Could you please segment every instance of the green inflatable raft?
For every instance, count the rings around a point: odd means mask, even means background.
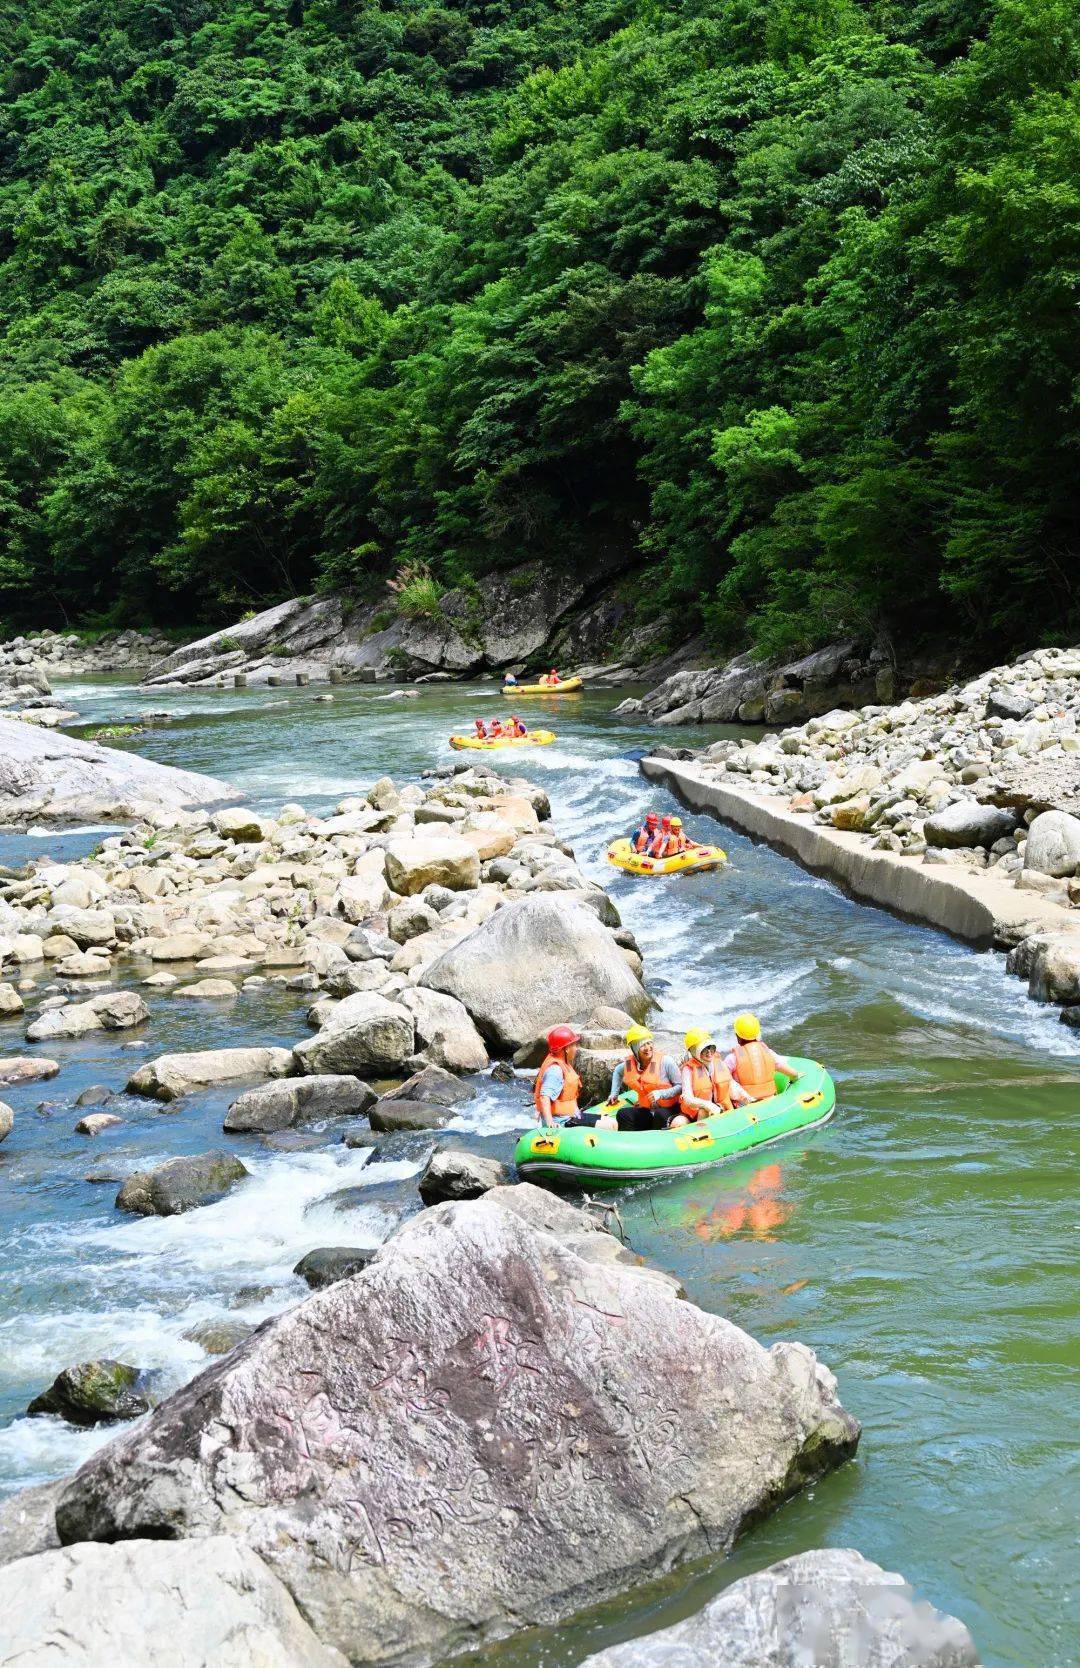
[[[678,1128],[644,1132],[606,1131],[584,1126],[531,1129],[521,1136],[515,1151],[516,1168],[525,1180],[595,1188],[623,1185],[639,1180],[688,1175],[823,1123],[831,1117],[835,1106],[835,1087],[827,1071],[817,1062],[792,1056],[790,1061],[800,1072],[794,1083],[777,1073],[777,1096]]]

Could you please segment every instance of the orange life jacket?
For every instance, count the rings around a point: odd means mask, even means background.
[[[538,1115],[541,1111],[541,1090],[544,1077],[550,1066],[556,1065],[561,1068],[563,1075],[563,1088],[557,1099],[551,1103],[552,1115],[559,1118],[574,1115],[578,1110],[578,1099],[581,1087],[581,1079],[567,1060],[557,1055],[547,1054],[534,1082],[534,1102]]]
[[[651,1109],[654,1095],[670,1094],[674,1087],[663,1075],[661,1059],[655,1056],[648,1067],[641,1067],[632,1051],[624,1063],[623,1085],[625,1089],[635,1091],[638,1096],[638,1106]]]
[[[691,1081],[690,1085],[691,1093],[696,1099],[713,1102],[719,1111],[732,1109],[731,1088],[731,1077],[723,1060],[717,1052],[710,1067],[691,1055],[684,1064],[684,1072],[689,1069]],[[684,1096],[681,1101],[681,1111],[691,1121],[705,1115]]]
[[[734,1048],[736,1079],[754,1100],[763,1100],[776,1095],[773,1054],[761,1040],[747,1042],[736,1040]]]

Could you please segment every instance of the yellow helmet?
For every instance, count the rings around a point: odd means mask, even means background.
[[[689,1030],[685,1035],[684,1040],[685,1046],[690,1053],[697,1055],[707,1047],[716,1048],[715,1041],[707,1030],[697,1028]]]
[[[644,1042],[653,1040],[653,1033],[647,1028],[641,1025],[632,1025],[625,1034],[625,1042],[632,1048]]]
[[[743,1041],[753,1041],[761,1037],[761,1025],[757,1016],[748,1012],[742,1012],[735,1016],[733,1027],[736,1037]]]
[[[677,816],[672,816],[670,819],[670,826],[673,828],[682,828],[682,819]]]

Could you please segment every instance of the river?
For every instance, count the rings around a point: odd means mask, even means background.
[[[813,1545],[856,1546],[967,1622],[990,1664],[1061,1668],[1080,1660],[1068,1608],[1076,1590],[1075,1471],[1078,1281],[1074,1191],[1078,1080],[1075,1035],[1025,998],[998,958],[856,903],[775,853],[699,817],[693,829],[729,850],[730,869],[654,886],[616,875],[602,860],[606,838],[671,800],[642,780],[635,761],[657,733],[610,719],[623,690],[558,703],[558,745],[513,762],[550,792],[555,823],[589,874],[606,883],[644,950],[647,978],[671,1026],[706,1023],[723,1032],[737,1008],[756,1008],[776,1046],[826,1061],[838,1082],[838,1115],[821,1130],[693,1180],[620,1194],[621,1216],[632,1246],[680,1276],[694,1300],[731,1318],[764,1342],[793,1336],[813,1346],[838,1376],[844,1403],[865,1425],[860,1456],[748,1535],[725,1565],[703,1565],[562,1628],[521,1636],[492,1655],[513,1668],[571,1668],[587,1651],[684,1615],[735,1576]],[[169,1049],[294,1040],[305,1034],[304,996],[257,991],[210,1015],[155,996],[146,1039],[92,1037],[48,1047],[64,1068],[56,1082],[5,1090],[17,1122],[0,1155],[0,1493],[65,1472],[109,1433],[73,1432],[55,1420],[18,1417],[63,1365],[100,1353],[158,1370],[167,1389],[206,1362],[184,1333],[204,1319],[261,1319],[303,1295],[291,1267],[314,1244],[375,1244],[415,1186],[416,1148],[369,1172],[330,1128],[311,1145],[233,1137],[254,1177],[229,1200],[178,1219],[128,1219],[113,1210],[114,1183],[85,1180],[218,1144],[226,1093],[194,1097],[172,1112],[132,1100],[122,1126],[92,1143],[72,1133],[74,1097],[90,1082],[119,1087],[141,1057]],[[140,693],[119,680],[62,683],[57,692],[95,723],[166,708],[175,720],[130,744],[158,759],[225,777],[270,811],[291,799],[318,813],[387,772],[402,782],[449,758],[448,731],[504,704],[493,687],[429,686],[417,699],[385,700],[385,688],[336,689],[333,704],[314,703],[311,690]],[[486,1085],[457,1121],[455,1139],[507,1158],[524,1117],[525,1085]],[[89,849],[94,834],[0,839],[0,860]],[[20,1021],[2,1021],[5,1051],[19,1051]],[[346,1211],[331,1196],[352,1184],[364,1190]]]

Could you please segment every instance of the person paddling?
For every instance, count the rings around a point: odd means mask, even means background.
[[[614,1124],[610,1126],[601,1117],[600,1127],[617,1127],[623,1130],[663,1129],[679,1101],[681,1086],[679,1070],[672,1058],[662,1055],[656,1047],[653,1033],[644,1026],[634,1025],[624,1034],[629,1052],[624,1060],[615,1067],[611,1079],[610,1102],[614,1104],[625,1091],[633,1091],[637,1097],[637,1105],[619,1112]]]
[[[733,1025],[736,1040],[733,1049],[726,1057],[724,1062],[733,1079],[744,1089],[751,1100],[757,1101],[769,1098],[778,1093],[774,1075],[779,1071],[793,1083],[799,1079],[799,1074],[784,1056],[776,1054],[762,1039],[760,1022],[757,1016],[747,1011],[736,1015]]]
[[[752,1097],[732,1076],[711,1035],[703,1029],[695,1028],[687,1032],[684,1039],[687,1055],[682,1065],[680,1111],[670,1122],[673,1128],[749,1102]]]
[[[550,1127],[556,1119],[570,1118],[578,1113],[581,1081],[572,1064],[581,1037],[570,1025],[555,1026],[547,1035],[547,1053],[534,1082],[534,1102],[539,1122]]]

